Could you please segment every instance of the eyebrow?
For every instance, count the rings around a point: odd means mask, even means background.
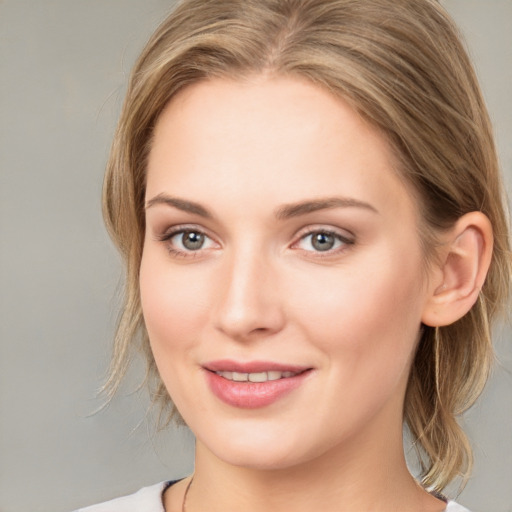
[[[309,200],[284,205],[275,210],[275,217],[279,220],[283,220],[326,209],[340,208],[362,208],[375,213],[379,212],[370,204],[353,198],[335,197],[330,197],[321,199]],[[148,209],[156,205],[162,204],[173,207],[185,212],[211,219],[214,216],[205,207],[198,203],[192,201],[176,198],[162,193],[147,201],[145,208]]]
[[[198,203],[191,201],[172,197],[165,194],[159,194],[148,201],[145,206],[146,210],[156,205],[162,204],[176,208],[182,211],[200,216],[206,218],[213,218],[212,214],[204,207]]]
[[[353,198],[335,197],[330,197],[313,200],[308,200],[281,206],[276,210],[275,215],[280,220],[286,219],[303,215],[317,211],[326,209],[339,208],[362,208],[378,214],[378,210],[370,204]]]

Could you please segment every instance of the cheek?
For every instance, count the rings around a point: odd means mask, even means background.
[[[323,352],[329,356],[331,365],[342,368],[343,374],[362,381],[373,380],[378,376],[387,379],[394,375],[396,379],[407,369],[414,350],[421,321],[422,302],[421,279],[417,265],[405,257],[401,259],[388,250],[376,260],[361,260],[361,267],[349,266],[325,273],[325,277],[305,275],[300,286],[309,292],[298,295],[295,301],[296,317],[301,319],[301,327]]]
[[[328,423],[335,434],[341,432],[350,435],[378,414],[382,411],[396,411],[401,409],[420,324],[420,304],[417,286],[413,279],[396,279],[398,275],[405,277],[404,273],[394,272],[383,273],[368,272],[364,274],[344,276],[331,280],[328,293],[316,293],[302,298],[302,327],[308,339],[312,340],[322,353],[328,381],[322,388],[326,410],[319,417],[320,428],[325,428]]]
[[[209,294],[204,285],[209,281],[189,274],[186,266],[171,266],[166,259],[148,251],[142,258],[140,273],[140,289],[142,310],[153,356],[160,376],[174,404],[180,412],[188,410],[187,419],[192,420],[195,413],[201,414],[201,408],[196,399],[193,386],[182,386],[186,382],[190,382],[190,368],[195,368],[194,351],[199,345],[209,312],[208,304],[204,298]],[[189,404],[196,404],[191,412]]]
[[[144,318],[155,360],[165,382],[166,375],[179,353],[185,354],[200,342],[201,334],[201,327],[205,324],[209,310],[207,300],[208,292],[205,288],[208,279],[203,279],[195,273],[193,277],[187,271],[187,266],[179,267],[169,265],[164,258],[154,256],[149,252],[143,256],[140,272],[140,285],[141,301]]]

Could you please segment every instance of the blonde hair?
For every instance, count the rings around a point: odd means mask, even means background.
[[[423,220],[422,237],[427,261],[434,252],[436,232],[452,225],[460,216],[472,211],[481,211],[492,221],[495,243],[491,267],[477,303],[468,314],[452,325],[434,329],[425,326],[411,371],[404,407],[404,419],[421,453],[423,485],[440,492],[457,474],[468,474],[471,464],[471,448],[455,418],[470,406],[482,390],[494,359],[489,326],[509,296],[511,270],[507,215],[491,125],[473,69],[456,28],[442,7],[435,0],[184,0],[152,35],[134,68],[113,145],[104,182],[104,217],[109,231],[126,262],[126,290],[124,306],[115,339],[113,360],[106,388],[113,395],[126,369],[133,340],[138,336],[148,361],[148,373],[156,396],[172,408],[172,404],[159,377],[149,346],[140,305],[138,276],[144,235],[145,169],[155,123],[166,104],[180,90],[193,83],[215,77],[240,78],[256,72],[303,77],[345,99],[386,136],[399,162],[398,171],[418,197]]]

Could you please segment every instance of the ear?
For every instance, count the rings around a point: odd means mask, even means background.
[[[466,314],[476,302],[481,289],[483,285],[491,262],[493,243],[493,233],[491,224],[488,218],[481,212],[471,212],[461,217],[449,231],[442,235],[444,242],[440,251],[441,260],[430,285],[431,289],[427,298],[422,317],[422,322],[426,325],[436,327],[452,324]]]

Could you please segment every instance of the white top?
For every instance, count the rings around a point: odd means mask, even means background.
[[[76,512],[165,512],[162,502],[162,494],[167,485],[166,481],[158,484],[143,488],[134,494],[116,499],[106,502],[77,510]],[[453,501],[449,501],[444,512],[469,512],[469,510]]]

